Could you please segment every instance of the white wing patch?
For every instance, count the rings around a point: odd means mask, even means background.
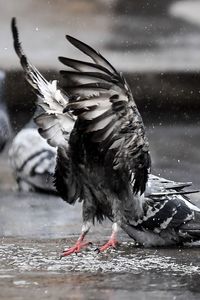
[[[49,144],[54,147],[68,147],[68,143],[69,135],[73,128],[75,120],[73,116],[68,113],[63,113],[63,110],[66,106],[68,102],[67,100],[61,92],[57,87],[57,81],[53,81],[52,83],[48,82],[45,80],[41,80],[41,76],[38,76],[37,85],[39,89],[39,96],[38,105],[42,107],[45,112],[34,119],[39,128],[39,132],[43,138],[45,138]]]
[[[63,113],[64,108],[68,105],[68,98],[57,86],[57,81],[48,82],[34,66],[29,62],[24,53],[19,40],[18,30],[16,25],[16,21],[13,17],[12,24],[12,30],[14,42],[14,47],[17,54],[20,59],[21,64],[24,70],[26,80],[30,83],[39,97],[38,105],[42,107],[45,112],[35,119],[35,120],[39,127],[39,132],[47,141],[51,146],[55,147],[59,146],[64,148],[68,147],[68,142],[69,134],[74,126],[75,118],[67,112]]]
[[[73,128],[75,120],[75,118],[68,113],[63,113],[63,109],[65,108],[68,103],[64,96],[58,88],[57,90],[57,84],[56,80],[51,83],[48,82],[44,84],[44,81],[39,81],[38,86],[40,87],[40,91],[38,105],[39,105],[44,109],[44,113],[35,118],[35,121],[39,128],[39,132],[43,138],[45,138],[50,145],[54,147],[68,147],[68,143],[69,135]]]

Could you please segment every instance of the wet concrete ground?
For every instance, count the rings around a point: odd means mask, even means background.
[[[142,300],[149,299],[178,299],[182,300],[191,299],[200,299],[200,243],[182,248],[156,249],[145,249],[137,247],[122,231],[120,235],[120,245],[118,249],[99,255],[95,252],[96,247],[104,243],[110,234],[111,227],[109,221],[102,225],[95,226],[89,234],[87,239],[94,244],[81,253],[59,260],[59,256],[62,250],[72,245],[77,239],[81,223],[80,203],[73,208],[57,197],[44,195],[21,193],[12,190],[14,182],[6,161],[7,157],[5,152],[0,162],[1,166],[0,230],[1,241],[0,246],[0,299],[28,299],[34,297],[38,299],[130,299]],[[172,125],[161,124],[153,126],[148,124],[148,134],[151,141],[151,146],[155,171],[171,179],[194,181],[196,187],[200,186],[200,155],[199,130],[196,125]],[[195,194],[192,200],[200,206],[200,194]]]
[[[200,258],[199,251],[199,247],[186,249],[144,249],[136,248],[134,244],[123,242],[117,251],[112,251],[105,254],[97,255],[94,250],[95,247],[76,256],[76,255],[60,260],[58,258],[59,252],[67,242],[73,242],[75,238],[64,240],[38,240],[4,239],[0,247],[1,259],[0,279],[1,295],[1,299],[27,299],[27,292],[29,298],[36,297],[40,299],[142,299],[199,299],[200,290],[199,283],[200,270],[197,262]]]

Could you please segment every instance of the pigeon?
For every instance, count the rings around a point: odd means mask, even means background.
[[[4,150],[5,146],[9,139],[11,134],[10,124],[6,106],[4,99],[5,95],[4,94],[4,88],[5,74],[4,72],[0,70],[0,153]]]
[[[140,245],[147,247],[183,245],[185,243],[189,243],[200,240],[200,208],[193,204],[188,197],[191,193],[197,193],[199,190],[187,190],[184,188],[191,186],[192,182],[176,182],[169,180],[150,174],[148,180],[147,187],[144,196],[145,201],[143,207],[144,214],[141,218],[135,219],[128,218],[129,222],[124,222],[121,227],[124,231]]]
[[[19,133],[15,136],[11,144],[9,151],[9,155],[10,161],[14,176],[18,185],[19,191],[32,192],[36,192],[52,194],[57,194],[56,188],[53,183],[53,175],[55,170],[56,160],[56,149],[47,144],[45,140],[40,136],[37,129],[33,127],[26,126],[26,127],[21,129]]]
[[[69,204],[73,204],[77,201],[82,201],[83,223],[81,233],[75,245],[63,252],[62,257],[78,252],[89,244],[85,241],[85,237],[96,220],[100,222],[107,218],[113,222],[111,235],[107,243],[100,247],[97,251],[102,252],[109,248],[115,248],[118,243],[117,236],[120,227],[132,238],[141,245],[148,246],[163,246],[177,244],[200,239],[200,209],[191,203],[187,194],[197,191],[185,190],[191,183],[176,183],[150,174],[150,162],[149,145],[146,137],[143,123],[129,88],[122,74],[117,72],[114,68],[102,55],[86,44],[70,36],[67,36],[68,41],[84,53],[91,57],[93,62],[79,61],[71,58],[59,57],[60,61],[74,70],[60,71],[66,83],[65,92],[59,87],[57,81],[48,82],[32,64],[27,59],[21,47],[15,18],[12,23],[12,29],[15,50],[20,59],[26,78],[40,98],[38,105],[43,108],[43,113],[35,118],[41,136],[45,138],[50,145],[57,148],[56,166],[54,175],[56,187],[59,195]]]
[[[47,144],[45,140],[39,134],[35,123],[32,117],[29,122],[19,131],[13,139],[10,146],[9,151],[9,158],[11,167],[18,186],[18,191],[33,192],[37,192],[51,194],[57,194],[56,188],[53,183],[53,175],[55,170],[56,160],[56,149]],[[37,108],[34,115],[41,113],[41,109]]]

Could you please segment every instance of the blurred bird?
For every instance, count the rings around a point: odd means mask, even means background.
[[[55,170],[56,160],[56,149],[47,144],[45,140],[40,136],[37,129],[28,125],[18,133],[13,140],[9,150],[9,156],[14,175],[18,185],[19,190],[22,191],[42,192],[47,193],[54,194],[56,193],[56,189],[53,183],[53,175]]]
[[[175,183],[152,175],[148,176],[150,165],[149,148],[141,117],[137,109],[130,90],[123,76],[114,69],[109,62],[93,49],[75,38],[67,36],[68,41],[93,59],[93,63],[60,57],[60,61],[76,71],[60,71],[66,81],[75,81],[73,85],[67,87],[70,91],[70,97],[57,87],[57,81],[47,82],[35,67],[30,64],[23,52],[19,41],[16,20],[12,19],[12,28],[15,50],[20,59],[21,64],[24,69],[26,79],[33,87],[40,98],[39,105],[43,108],[44,112],[35,118],[40,133],[51,146],[58,147],[55,175],[55,184],[59,194],[68,204],[73,204],[78,200],[83,202],[83,223],[81,235],[74,246],[63,252],[62,257],[78,251],[89,244],[84,239],[95,219],[100,222],[107,217],[113,222],[113,230],[109,241],[99,249],[100,252],[117,245],[117,232],[120,226],[139,243],[148,246],[162,246],[200,239],[200,209],[191,203],[185,195],[190,192],[184,190],[190,183]]]
[[[10,137],[11,132],[10,128],[10,124],[6,106],[4,96],[5,98],[4,91],[5,74],[4,72],[0,70],[0,152],[2,152],[6,144]]]

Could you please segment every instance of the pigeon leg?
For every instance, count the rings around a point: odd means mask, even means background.
[[[119,230],[118,225],[117,223],[114,223],[112,227],[112,233],[109,240],[108,241],[108,242],[96,250],[98,250],[98,253],[102,252],[110,248],[114,248],[115,249],[118,244],[117,238],[117,234],[118,230]]]
[[[60,257],[61,258],[65,256],[68,256],[74,253],[76,253],[80,252],[81,249],[92,243],[90,242],[84,242],[84,239],[86,235],[89,231],[91,226],[91,223],[89,222],[85,222],[87,223],[83,223],[82,230],[81,234],[78,239],[74,246],[69,248],[69,249],[63,251],[63,252]]]

